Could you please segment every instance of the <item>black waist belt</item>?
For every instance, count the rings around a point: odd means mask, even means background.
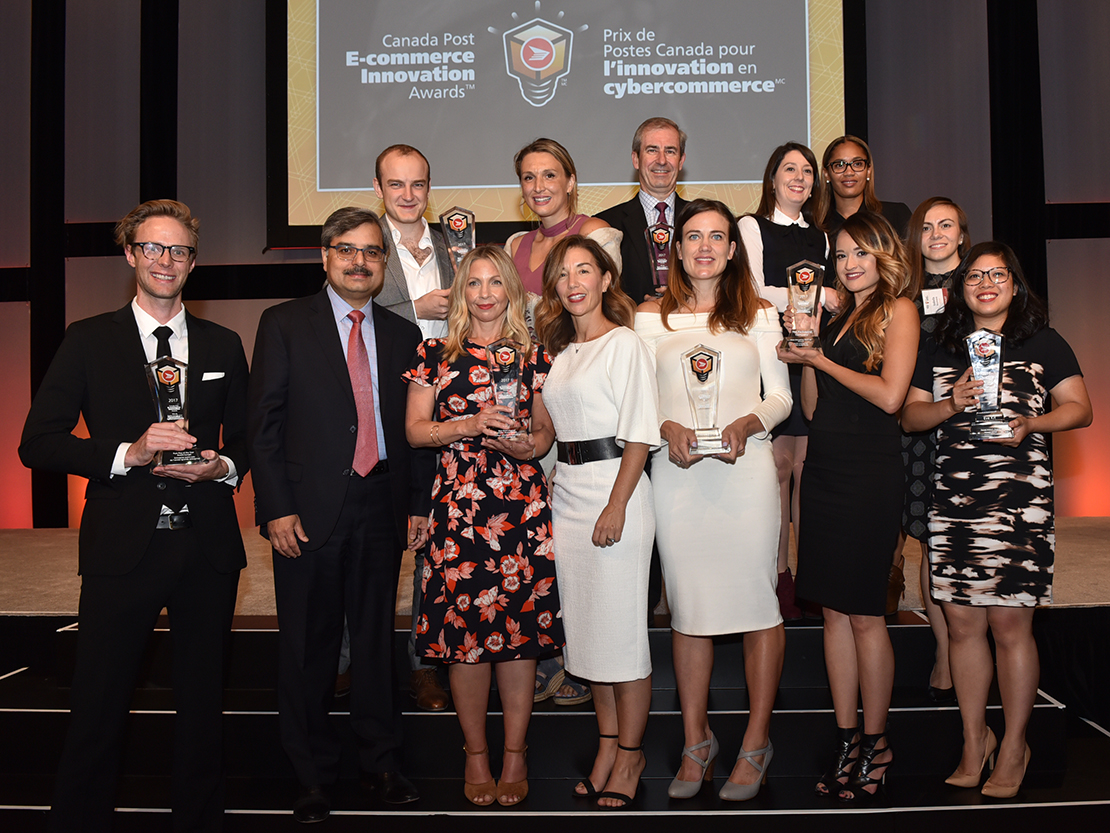
[[[156,525],[156,530],[178,530],[192,527],[190,516],[188,512],[180,512],[182,513],[166,514],[159,515],[158,521]]]
[[[604,438],[567,443],[557,442],[557,456],[558,462],[572,465],[577,465],[621,457],[623,449],[617,445],[615,437]]]

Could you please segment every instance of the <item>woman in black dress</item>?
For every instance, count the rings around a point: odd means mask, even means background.
[[[823,266],[830,250],[825,234],[815,223],[813,209],[819,203],[822,189],[814,154],[807,146],[788,141],[773,151],[765,169],[760,202],[755,212],[740,219],[738,225],[750,268],[760,296],[773,303],[782,315],[788,305],[787,268],[805,259]],[[791,366],[790,383],[794,404],[790,416],[774,429],[772,442],[780,492],[781,515],[777,569],[778,575],[777,590],[782,617],[787,620],[801,619],[802,613],[795,600],[794,580],[788,566],[789,534],[792,520],[796,531],[799,525],[799,485],[806,455],[808,426],[801,410],[800,392],[801,366]],[[825,293],[826,300],[834,299],[829,311],[835,311],[837,293]]]
[[[921,318],[922,342],[935,331],[961,259],[971,248],[968,220],[963,210],[948,197],[934,196],[923,201],[915,210],[910,220],[907,236],[907,263],[910,280],[910,292]],[[929,678],[927,692],[933,703],[944,704],[955,702],[948,657],[948,631],[941,608],[931,597],[927,553],[927,516],[931,502],[933,469],[936,446],[934,431],[908,432],[903,426],[902,449],[906,480],[905,501],[903,511],[903,534],[896,549],[896,564],[903,548],[905,534],[921,542],[920,586],[924,608],[936,641],[935,661]]]
[[[913,371],[920,329],[915,307],[908,297],[903,247],[891,226],[880,216],[864,211],[847,218],[834,244],[838,283],[845,294],[845,304],[822,335],[820,348],[799,348],[786,342],[778,349],[781,360],[805,365],[802,383],[803,408],[811,418],[809,448],[802,480],[797,595],[823,605],[825,658],[839,734],[835,763],[815,788],[820,795],[837,795],[845,802],[873,797],[894,758],[885,731],[893,681],[894,657],[884,617],[890,555],[898,536],[902,504],[903,480],[898,417]],[[861,736],[857,712],[861,694],[864,717]],[[803,318],[787,310],[787,326]]]
[[[449,296],[448,337],[423,341],[405,378],[409,382],[405,432],[411,445],[442,449],[435,479],[423,579],[424,594],[417,626],[417,654],[449,664],[451,691],[465,740],[466,763],[464,793],[475,804],[516,804],[527,795],[526,735],[532,708],[537,656],[564,645],[555,575],[547,483],[537,460],[553,443],[553,429],[540,394],[551,363],[544,349],[531,341],[524,317],[525,290],[508,255],[500,247],[480,246],[461,262]],[[526,358],[518,403],[520,424],[526,432],[520,439],[498,439],[498,430],[517,427],[504,406],[494,405],[486,347],[504,338],[514,338]],[[505,747],[500,781],[493,781],[486,738],[486,717],[491,680],[494,669],[504,718]]]
[[[1034,606],[1050,603],[1055,538],[1051,463],[1045,434],[1090,425],[1093,411],[1078,363],[1066,342],[1049,325],[1045,305],[1032,294],[1012,250],[1003,243],[988,242],[975,245],[963,260],[941,324],[921,353],[902,419],[910,430],[938,429],[935,488],[929,519],[929,548],[933,595],[942,605],[950,633],[950,661],[963,724],[963,750],[959,766],[946,782],[961,787],[978,788],[983,770],[997,747],[997,763],[981,792],[991,797],[1011,797],[1017,793],[1031,754],[1024,735],[1036,695],[1040,667],[1032,629]],[[1011,439],[975,440],[968,435],[973,413],[985,387],[969,369],[967,337],[983,329],[1003,335],[1000,406],[1014,435]],[[995,670],[986,631],[993,633],[1006,732],[1000,744],[986,724],[986,701]],[[980,355],[988,355],[989,344],[976,349]]]

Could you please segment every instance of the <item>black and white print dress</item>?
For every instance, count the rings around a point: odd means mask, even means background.
[[[938,426],[933,499],[928,522],[931,587],[934,600],[967,605],[1033,606],[1050,604],[1055,542],[1052,466],[1045,435],[1031,432],[1017,449],[989,442],[974,442],[967,436],[973,414],[962,411]],[[1065,379],[1082,373],[1072,349],[1056,331],[1046,327],[1019,345],[1003,342],[1002,410],[1008,417],[1044,415],[1050,405],[1050,390]],[[950,397],[954,383],[968,367],[966,350],[952,356],[930,338],[920,353],[912,386],[932,393],[934,402]]]

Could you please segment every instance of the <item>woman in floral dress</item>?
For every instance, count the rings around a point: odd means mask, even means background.
[[[406,421],[407,438],[413,446],[442,448],[432,493],[428,549],[424,563],[422,612],[417,623],[417,653],[449,664],[451,690],[466,743],[465,795],[475,804],[516,804],[527,795],[526,733],[531,714],[537,656],[562,646],[564,641],[555,575],[547,483],[536,459],[550,448],[554,434],[540,395],[550,364],[546,351],[531,340],[524,319],[525,292],[510,258],[499,248],[482,246],[468,254],[460,265],[449,297],[448,336],[423,342],[405,378],[409,383]],[[515,340],[526,358],[519,398],[519,421],[510,418],[507,407],[494,405],[485,348],[504,337]],[[486,717],[491,679],[495,670],[504,719],[505,746],[500,781],[493,781],[486,739]],[[523,431],[517,439],[498,438],[498,432],[519,425]]]

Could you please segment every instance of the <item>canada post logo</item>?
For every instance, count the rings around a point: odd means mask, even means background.
[[[572,42],[573,32],[542,19],[537,18],[504,33],[507,73],[518,80],[523,98],[533,106],[542,107],[555,97],[558,81],[569,73],[571,65]]]

